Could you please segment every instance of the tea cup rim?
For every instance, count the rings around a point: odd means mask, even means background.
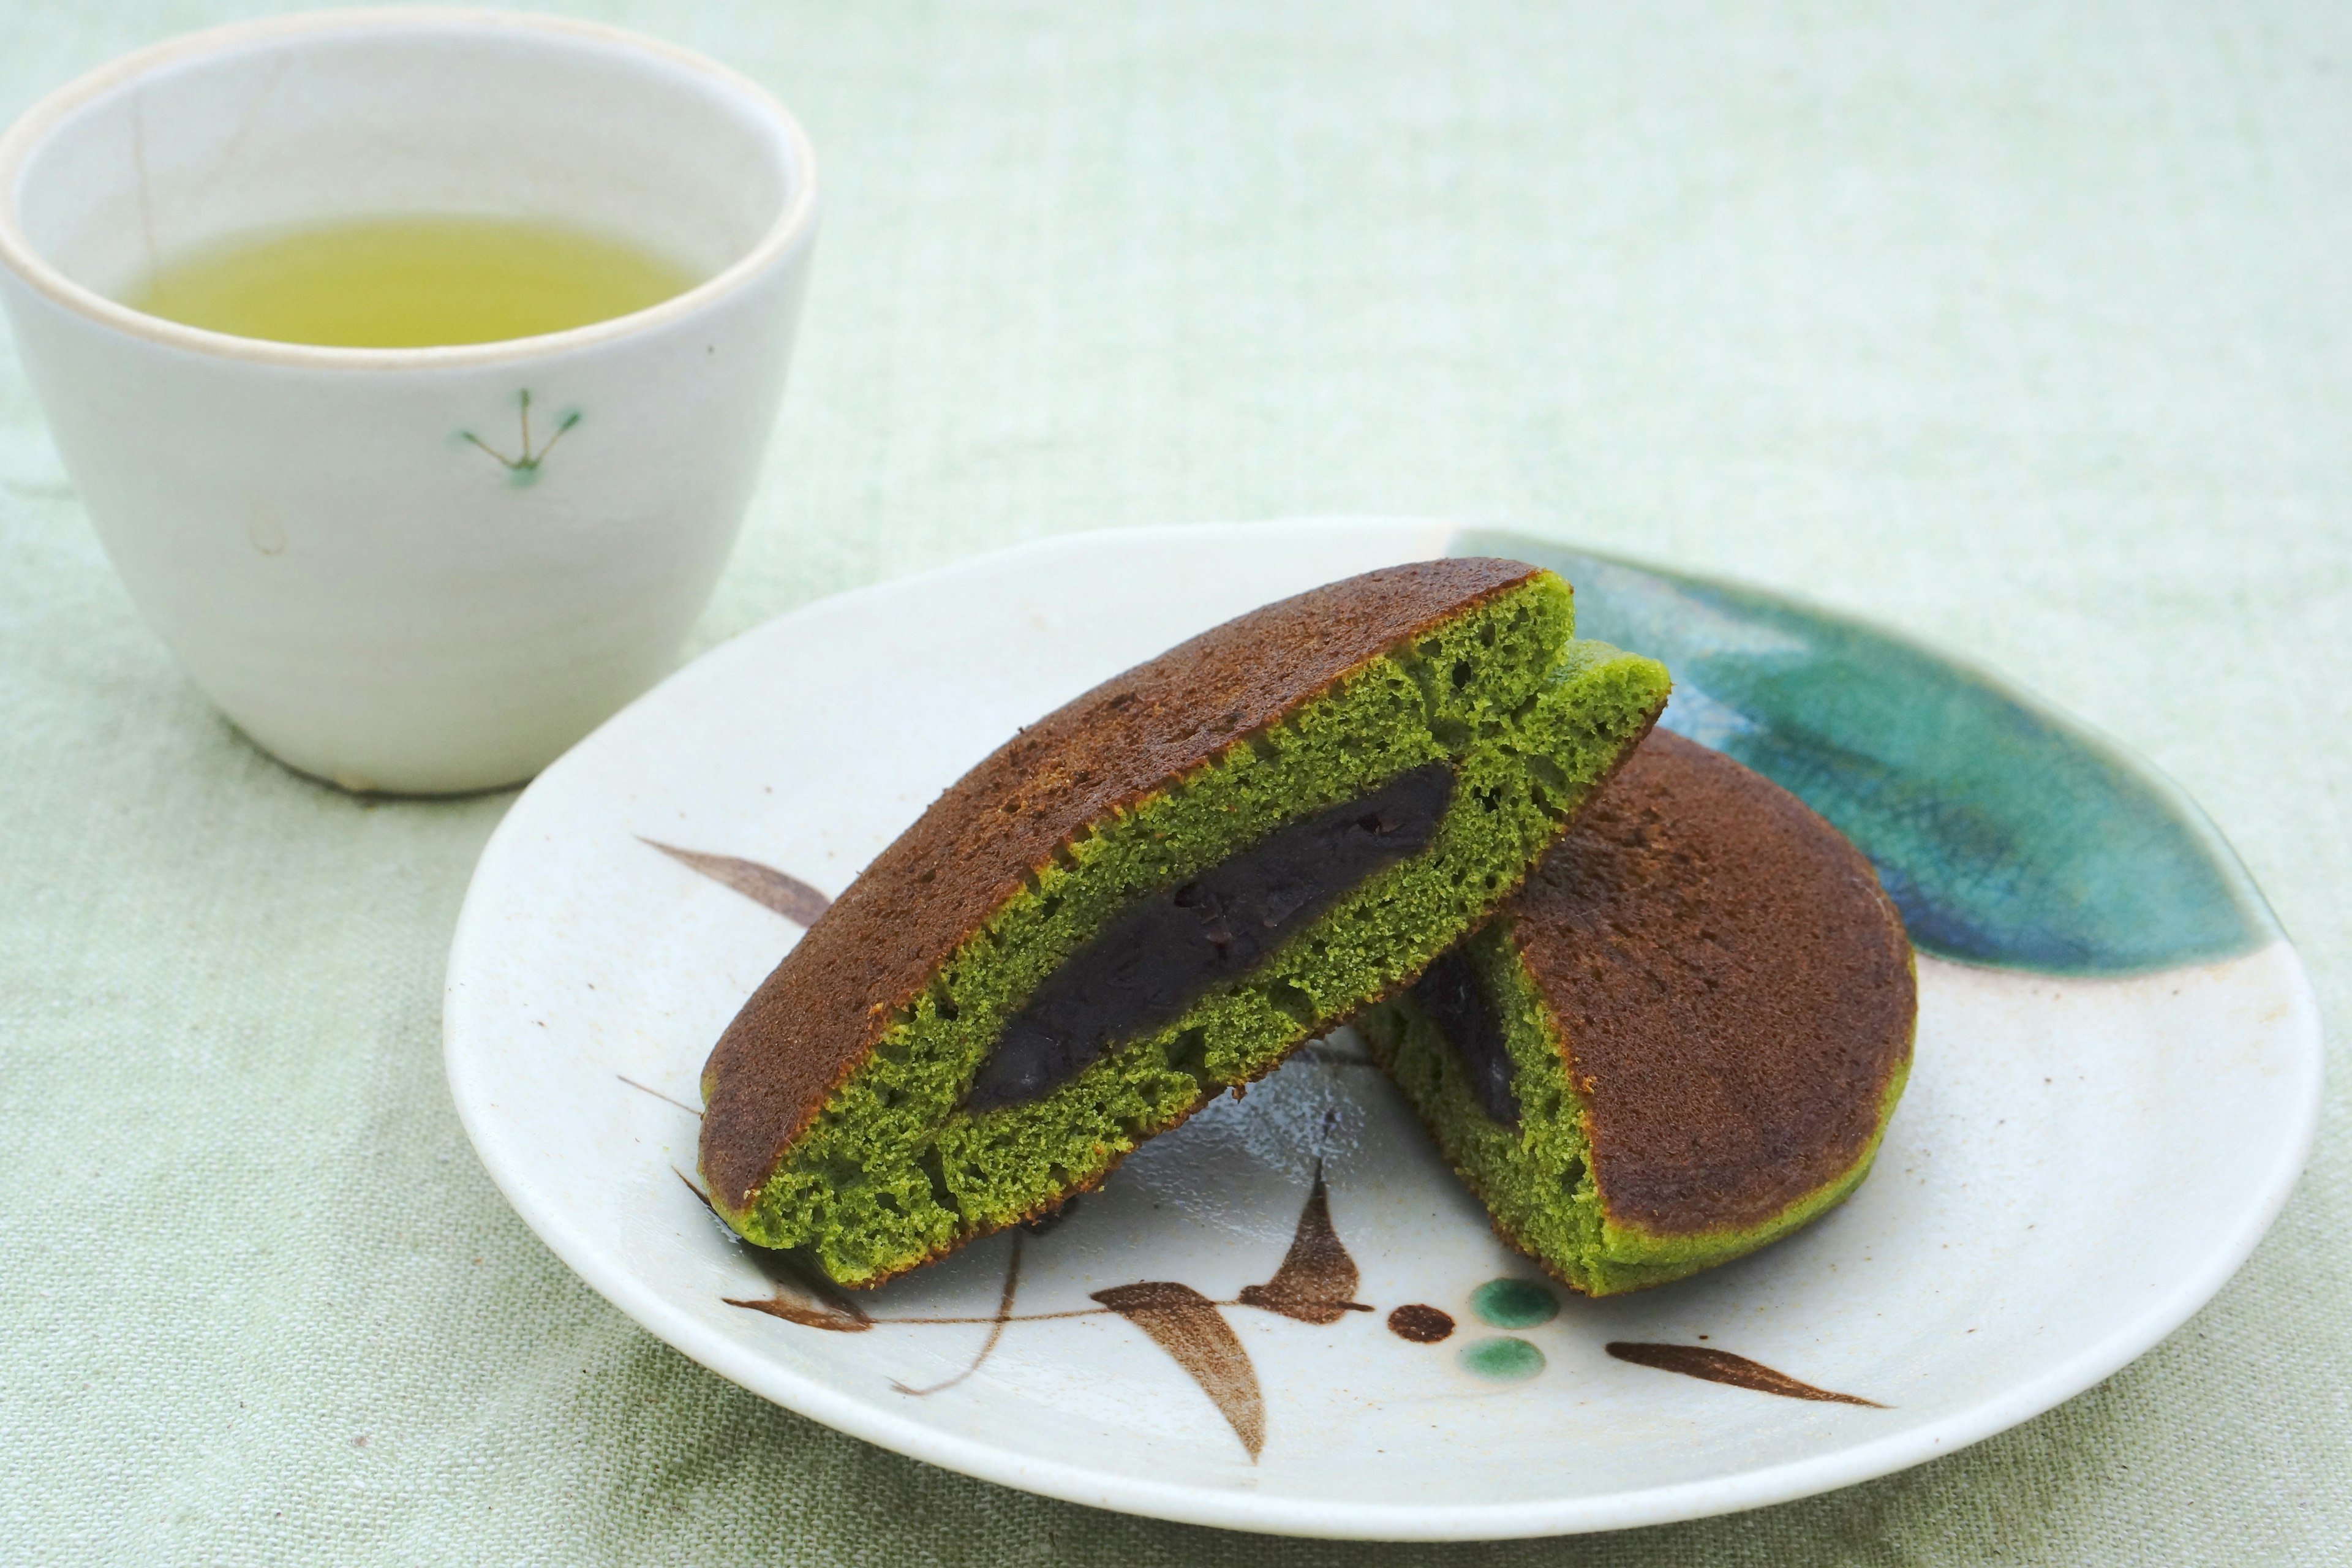
[[[818,174],[814,148],[795,116],[760,84],[699,53],[630,30],[598,23],[532,13],[425,5],[310,12],[256,19],[180,35],[117,58],[44,95],[0,135],[0,264],[58,306],[131,336],[214,358],[289,367],[389,371],[471,367],[544,358],[633,336],[693,315],[740,288],[809,243],[818,212]],[[16,193],[24,163],[47,135],[76,110],[127,81],[166,66],[279,37],[334,31],[390,31],[424,27],[557,35],[635,50],[713,79],[743,97],[774,121],[789,149],[792,185],[780,213],[750,250],[704,282],[646,309],[556,332],[475,343],[394,348],[362,348],[298,343],[238,336],[184,324],[136,310],[73,279],[35,249],[18,222]]]

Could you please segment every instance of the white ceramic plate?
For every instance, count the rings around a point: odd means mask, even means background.
[[[1640,1525],[1771,1503],[1879,1475],[1955,1449],[2039,1413],[2109,1374],[2184,1321],[2248,1255],[2299,1171],[2316,1116],[2318,1016],[2300,965],[2193,806],[2041,710],[2018,707],[2163,816],[2171,856],[2221,891],[2189,945],[2054,973],[1922,955],[1916,1068],[1874,1174],[1849,1204],[1782,1245],[1684,1284],[1598,1303],[1490,1281],[1529,1281],[1346,1031],[1145,1148],[1050,1231],[994,1237],[845,1307],[726,1233],[692,1192],[699,1065],[731,1014],[797,938],[795,882],[836,894],[938,792],[1020,724],[1198,630],[1271,599],[1382,563],[1495,546],[1436,523],[1334,520],[1077,535],[990,556],[807,606],[714,651],[620,714],[545,773],[517,802],[481,858],[451,952],[446,1006],[446,1064],[457,1107],[488,1171],[521,1216],[570,1267],[648,1330],[722,1375],[842,1431],[973,1476],[1083,1503],[1217,1526],[1346,1538],[1482,1539]],[[1790,616],[1865,635],[1787,604],[1575,557],[1584,628],[1643,646],[1622,627],[1703,627],[1712,654],[1677,657],[1676,724],[1722,743],[1769,731],[1727,703],[1712,657],[1790,660]],[[1302,1228],[1321,1258],[1334,1240],[1357,1267],[1356,1310],[1320,1325],[1240,1303],[1242,1289],[1271,1279]],[[1790,1397],[1620,1358],[1612,1343],[1714,1351],[1871,1405]],[[1919,903],[1914,923],[1966,953],[2075,915],[2008,907],[1954,923]],[[1104,1310],[1092,1294],[1139,1281],[1187,1286],[1199,1303],[1152,1321]],[[1432,1307],[1456,1325],[1436,1343],[1394,1332],[1391,1312]],[[1914,649],[1919,667],[2000,705],[2018,700]],[[1328,1184],[1328,1239],[1309,1210],[1318,1168]]]

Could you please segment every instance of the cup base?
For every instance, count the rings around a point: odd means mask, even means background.
[[[332,776],[305,769],[271,751],[228,718],[221,714],[222,724],[244,744],[278,768],[308,783],[370,805],[378,802],[456,802],[519,790],[530,784],[541,770],[537,769],[504,782],[445,789],[405,789],[383,787],[357,773]]]

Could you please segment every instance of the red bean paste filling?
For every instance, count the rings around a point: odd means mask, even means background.
[[[1149,895],[1118,916],[1045,979],[1007,1026],[978,1074],[966,1103],[974,1111],[1035,1100],[1072,1079],[1114,1045],[1170,1024],[1213,987],[1243,978],[1292,936],[1375,872],[1417,853],[1430,843],[1452,797],[1455,778],[1448,764],[1436,761],[1409,771],[1371,794],[1285,826],[1189,881]]]
[[[1443,955],[1411,987],[1411,996],[1458,1053],[1474,1095],[1492,1121],[1515,1128],[1520,1117],[1513,1083],[1513,1068],[1498,1022],[1475,968],[1459,947]]]

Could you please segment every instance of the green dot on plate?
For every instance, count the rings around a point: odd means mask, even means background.
[[[1473,1290],[1470,1300],[1474,1311],[1483,1322],[1500,1328],[1527,1328],[1547,1322],[1556,1316],[1559,1307],[1555,1294],[1546,1286],[1531,1279],[1505,1278],[1490,1280]]]
[[[1457,1354],[1463,1368],[1479,1376],[1496,1382],[1521,1382],[1533,1378],[1544,1370],[1547,1360],[1539,1349],[1529,1342],[1513,1337],[1491,1337],[1465,1345]]]

